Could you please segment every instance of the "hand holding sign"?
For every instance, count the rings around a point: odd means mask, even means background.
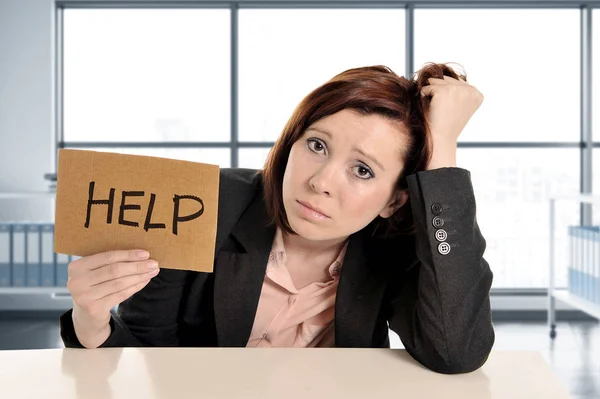
[[[73,299],[73,322],[76,334],[81,344],[87,348],[95,348],[101,345],[110,335],[110,310],[117,305],[145,287],[151,279],[159,274],[159,264],[154,260],[148,259],[148,251],[131,250],[129,251],[110,251],[81,258],[72,262],[69,266],[69,279],[67,285]]]
[[[55,224],[55,252],[83,257],[69,264],[69,278],[67,286],[73,297],[73,324],[78,338],[85,347],[96,348],[110,336],[110,310],[145,287],[153,277],[157,276],[159,268],[181,269],[212,272],[216,236],[219,172],[219,166],[157,158],[88,151],[61,149],[59,153]],[[131,248],[141,248],[148,251],[140,252]]]

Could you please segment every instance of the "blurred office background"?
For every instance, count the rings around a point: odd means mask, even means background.
[[[495,349],[540,350],[576,398],[600,398],[600,302],[591,296],[574,298],[569,279],[573,256],[571,227],[600,225],[600,207],[579,201],[600,194],[600,61],[600,2],[582,1],[217,1],[106,1],[0,0],[0,223],[52,225],[54,212],[53,191],[58,148],[75,148],[149,155],[211,163],[226,167],[259,168],[293,110],[306,94],[338,73],[352,67],[383,64],[408,77],[427,62],[453,62],[463,67],[469,81],[480,89],[486,99],[459,139],[458,165],[471,171],[476,195],[478,222],[488,243],[485,255],[495,274],[492,300],[497,336]],[[0,286],[0,349],[60,347],[56,316],[71,306],[68,293],[56,276],[52,283],[37,282]],[[564,295],[557,301],[557,336],[551,340],[547,317],[551,255],[555,261],[554,284]],[[597,265],[598,292],[600,288],[600,243],[589,264]],[[556,196],[568,196],[555,201],[553,231],[551,227],[550,200]],[[402,347],[400,340],[392,334],[393,347]],[[550,247],[551,231],[555,234],[555,246]],[[0,263],[9,256],[0,252]]]

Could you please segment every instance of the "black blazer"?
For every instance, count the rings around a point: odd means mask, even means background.
[[[460,373],[476,370],[486,361],[494,342],[489,295],[492,282],[492,272],[483,257],[486,244],[476,221],[476,205],[469,171],[461,168],[443,168],[416,173],[407,177],[412,210],[416,227],[415,235],[385,240],[373,238],[365,229],[351,235],[337,290],[334,325],[336,347],[389,347],[389,327],[399,335],[408,353],[424,366],[441,373]],[[164,269],[143,289],[121,304],[111,319],[112,333],[102,347],[144,346],[206,346],[245,347],[251,332],[276,227],[265,227],[268,220],[260,179],[252,169],[222,169],[220,176],[219,208],[214,271],[209,273]],[[66,347],[82,347],[75,334],[70,310],[60,317],[61,336]],[[436,237],[438,229],[448,233],[444,245]]]

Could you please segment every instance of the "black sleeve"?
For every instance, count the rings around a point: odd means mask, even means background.
[[[187,287],[193,277],[199,273],[170,269],[161,269],[158,275],[151,280],[148,285],[118,306],[117,313],[110,316],[111,334],[101,347],[179,346],[178,326],[178,318],[182,301]],[[71,309],[60,316],[60,333],[65,347],[82,348],[74,330]]]
[[[411,204],[416,229],[415,238],[416,260],[412,266],[397,273],[390,283],[388,295],[389,323],[391,329],[399,335],[408,353],[427,368],[437,372],[449,374],[470,372],[479,368],[486,362],[495,339],[491,316],[489,293],[492,284],[493,274],[483,256],[486,244],[476,221],[476,205],[469,171],[459,168],[442,168],[418,173],[407,177]]]

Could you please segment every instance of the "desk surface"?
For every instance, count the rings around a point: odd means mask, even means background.
[[[292,398],[396,398],[525,399],[569,399],[568,394],[543,358],[538,352],[493,351],[488,361],[479,371],[460,375],[444,375],[427,370],[417,363],[403,350],[375,349],[286,349],[190,348],[111,348],[90,350],[76,349],[60,349],[13,351],[0,351],[0,396],[13,399],[28,398],[94,398],[111,399],[130,398],[167,399],[190,398],[243,398],[247,399]]]

